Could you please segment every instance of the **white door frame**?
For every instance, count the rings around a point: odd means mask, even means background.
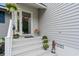
[[[24,34],[22,32],[22,11],[26,12],[31,14],[31,35],[35,35],[33,33],[33,12],[26,10],[19,10],[20,16],[20,20],[19,18],[20,22],[19,25],[20,23],[20,35]],[[28,34],[27,34],[25,35],[30,35]]]

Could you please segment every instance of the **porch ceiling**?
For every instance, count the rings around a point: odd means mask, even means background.
[[[22,3],[22,4],[36,8],[45,9],[46,9],[46,6],[44,4],[40,3]]]

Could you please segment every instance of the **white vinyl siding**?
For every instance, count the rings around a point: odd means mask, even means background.
[[[50,41],[51,40],[56,40],[57,43],[62,44],[65,46],[71,47],[77,49],[79,49],[79,4],[75,3],[76,4],[72,3],[68,4],[70,3],[54,3],[50,4],[48,3],[44,5],[48,6],[47,7],[47,11],[46,9],[45,13],[42,14],[42,17],[40,17],[40,21],[39,26],[40,24],[41,34],[44,35],[48,35]]]

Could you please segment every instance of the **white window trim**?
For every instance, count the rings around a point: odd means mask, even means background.
[[[34,37],[33,28],[33,12],[26,10],[19,10],[20,14],[20,35],[23,35],[22,30],[22,11],[27,12],[31,14],[31,34],[25,34],[28,35],[33,35]]]

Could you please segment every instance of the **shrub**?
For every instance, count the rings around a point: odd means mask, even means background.
[[[20,35],[18,34],[14,34],[13,37],[15,39],[19,38]]]
[[[47,43],[43,43],[43,47],[46,51],[47,49],[48,47],[49,49],[49,45]]]
[[[5,39],[6,38],[2,37],[2,40],[5,41]]]
[[[0,38],[0,54],[3,55],[4,54],[5,46],[5,41],[4,43],[5,39],[6,38],[1,37],[3,38]]]
[[[3,38],[0,38],[0,43],[5,42],[5,38],[1,37]]]
[[[48,43],[48,39],[44,39],[46,40],[43,40],[43,43]]]
[[[11,8],[13,10],[17,10],[18,9],[15,3],[6,3],[6,7],[8,11],[11,11]]]
[[[42,39],[48,39],[47,36],[43,36]]]

